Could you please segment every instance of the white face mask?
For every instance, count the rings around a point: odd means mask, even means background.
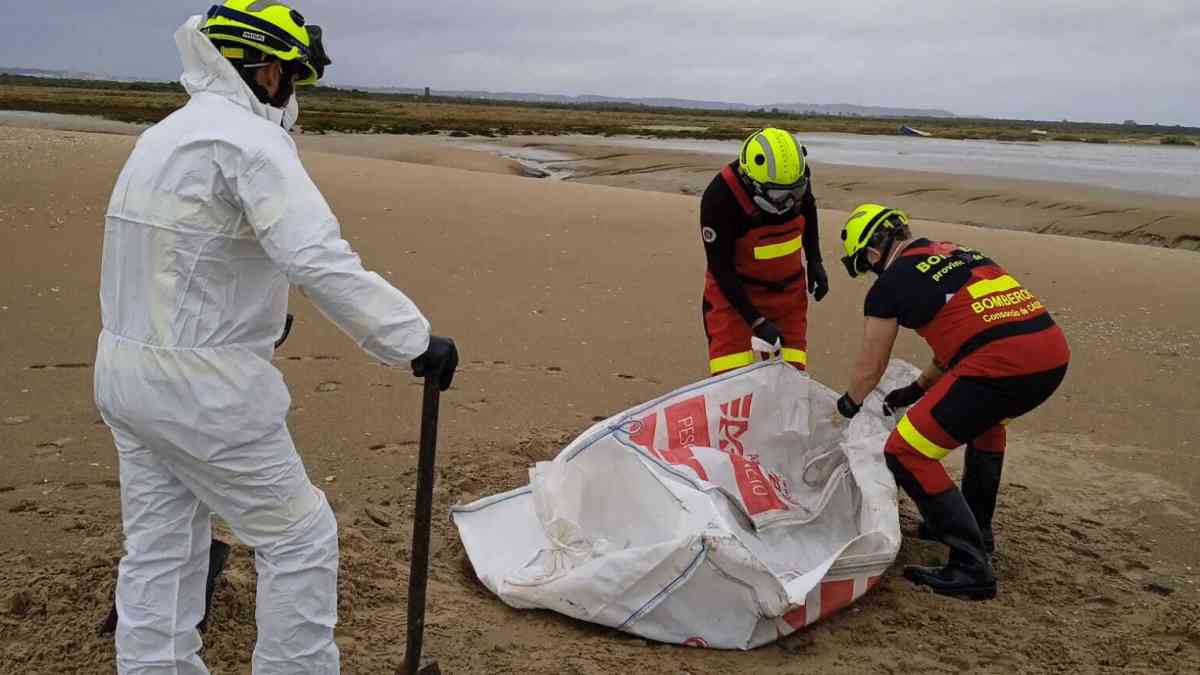
[[[268,114],[270,121],[279,125],[286,130],[290,131],[297,121],[299,116],[300,111],[298,101],[294,93],[284,108],[277,108],[268,106]]]

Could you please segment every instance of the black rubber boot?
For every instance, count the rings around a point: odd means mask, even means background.
[[[904,576],[918,585],[923,585],[942,595],[972,599],[990,599],[996,596],[997,585],[979,527],[961,491],[955,487],[936,495],[929,495],[915,478],[891,455],[886,455],[886,461],[898,483],[915,502],[925,521],[928,530],[941,542],[951,548],[947,565],[929,567],[911,566],[904,568]]]
[[[911,566],[904,568],[904,576],[918,585],[927,586],[937,594],[974,599],[990,599],[996,596],[997,585],[978,525],[960,490],[953,488],[936,496],[922,495],[918,505],[929,527],[951,549],[947,565],[930,567]]]
[[[992,526],[1004,459],[1004,453],[991,453],[978,450],[972,445],[968,444],[965,457],[961,488],[964,496],[979,526],[987,553],[992,555],[995,550],[994,534]],[[923,521],[918,528],[916,536],[920,540],[942,542]]]
[[[990,554],[995,552],[995,542],[992,524],[999,490],[1004,459],[1004,453],[983,452],[968,443],[965,456],[961,489],[981,531],[986,551]]]

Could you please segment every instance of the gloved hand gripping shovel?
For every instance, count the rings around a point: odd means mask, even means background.
[[[440,393],[439,383],[436,375],[425,376],[420,438],[417,487],[410,566],[408,601],[407,640],[405,659],[401,672],[406,675],[440,675],[441,671],[436,661],[420,668],[426,602],[433,493],[435,474],[437,433]]]

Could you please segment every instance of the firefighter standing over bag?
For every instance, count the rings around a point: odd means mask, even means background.
[[[933,361],[912,384],[886,394],[885,412],[910,406],[885,444],[886,461],[901,488],[914,500],[924,519],[920,537],[942,541],[950,548],[949,562],[941,567],[907,567],[904,576],[941,594],[979,599],[993,598],[997,590],[990,555],[994,548],[992,521],[1005,451],[1007,422],[1038,407],[1053,394],[1065,377],[1070,353],[1065,337],[1039,299],[985,254],[953,243],[911,237],[906,213],[877,204],[857,206],[841,233],[847,257],[842,259],[851,278],[870,271],[878,276],[866,297],[864,342],[847,392],[838,402],[838,411],[852,418],[885,372],[899,327],[915,329],[933,348]],[[967,446],[961,490],[953,483],[940,461],[964,442]]]
[[[710,373],[714,375],[754,363],[752,340],[755,336],[799,369],[806,370],[807,292],[819,301],[828,293],[828,280],[820,258],[816,204],[811,191],[811,175],[805,151],[788,131],[766,127],[745,139],[738,158],[724,167],[708,186],[701,200],[700,221],[707,262],[703,303],[703,319],[709,346]]]

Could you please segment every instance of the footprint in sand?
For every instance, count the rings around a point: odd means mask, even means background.
[[[415,440],[405,440],[397,442],[379,443],[368,446],[368,450],[383,452],[396,452],[406,447],[416,446],[419,442]]]
[[[36,512],[38,509],[38,505],[36,501],[28,499],[24,499],[8,509],[8,512],[14,514],[30,512]]]
[[[1088,610],[1094,612],[1100,612],[1110,610],[1119,606],[1119,602],[1107,596],[1096,596],[1085,600],[1084,607]]]
[[[469,403],[455,403],[455,408],[478,414],[481,410],[480,406],[487,403],[486,399],[478,401],[473,401]]]
[[[1147,583],[1141,589],[1147,592],[1164,597],[1172,595],[1175,591],[1174,589],[1157,583]]]
[[[321,393],[337,392],[340,388],[340,382],[336,381],[327,381],[321,383],[317,386],[315,391]]]
[[[625,373],[615,373],[615,378],[619,379],[655,385],[659,385],[662,383],[652,378],[647,378]]]
[[[1125,578],[1139,583],[1146,578],[1151,570],[1149,566],[1139,561],[1126,558],[1122,561],[1124,569],[1121,574]]]
[[[58,460],[61,456],[61,452],[63,448],[74,440],[70,437],[65,437],[54,440],[38,444],[33,451],[33,456],[36,461],[51,461]]]

